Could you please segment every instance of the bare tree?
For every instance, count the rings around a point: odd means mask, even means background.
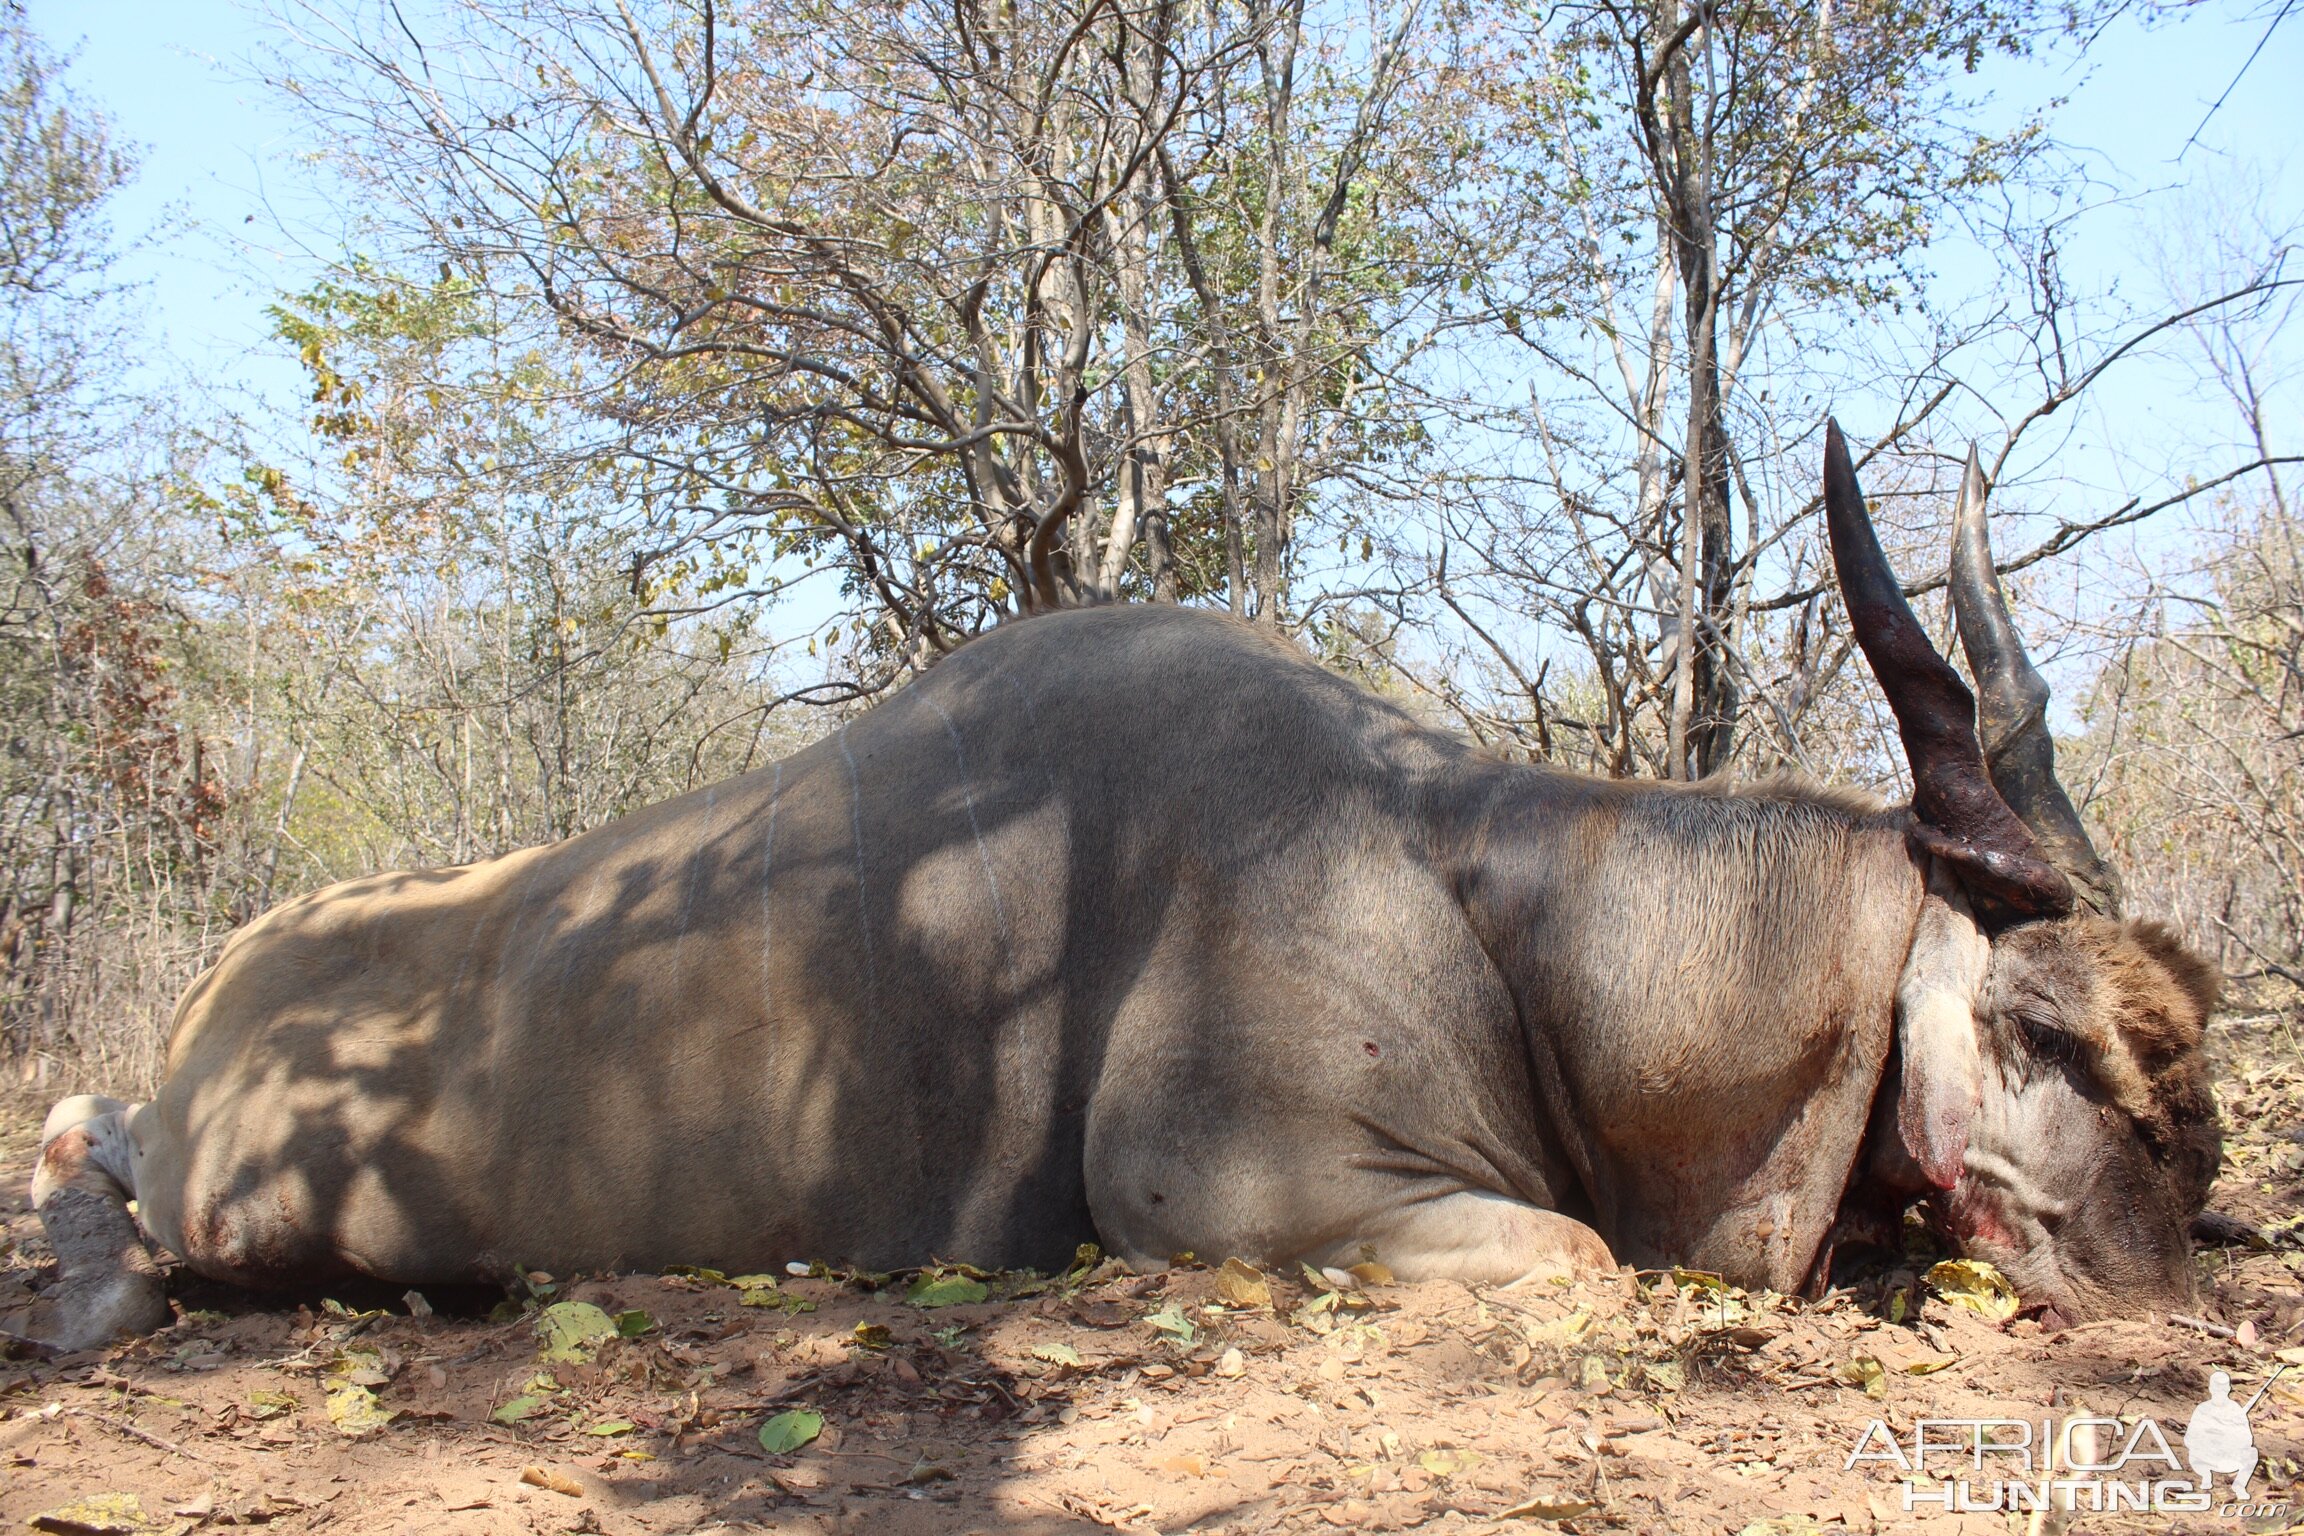
[[[2186,344],[2167,363],[2187,363],[2198,396],[2218,406],[2244,470],[2217,483],[2175,552],[2173,539],[2139,566],[2131,598],[2096,621],[2111,658],[2098,680],[2087,741],[2096,791],[2093,808],[2156,909],[2177,914],[2202,941],[2220,945],[2225,969],[2239,979],[2273,977],[2304,990],[2304,556],[2304,518],[2294,498],[2294,478],[2304,452],[2292,429],[2304,375],[2296,350],[2304,287],[2287,279],[2299,256],[2294,229],[2265,221],[2264,198],[2245,196],[2187,209],[2182,239],[2168,239],[2157,254],[2162,282],[2174,293],[2204,287],[2248,294],[2247,300],[2199,309],[2174,330]]]
[[[1444,264],[1369,192],[1402,172],[1401,102],[1427,32],[1414,2],[1389,19],[1360,60],[1348,35],[1323,40],[1300,5],[1184,8],[1166,0],[937,9],[855,0],[802,8],[564,3],[462,6],[453,30],[419,43],[388,10],[370,24],[307,15],[304,35],[335,67],[295,82],[360,177],[401,220],[395,237],[513,302],[542,303],[589,348],[600,436],[581,451],[621,455],[637,520],[628,575],[637,590],[672,603],[713,563],[826,565],[840,571],[880,678],[926,662],[1002,612],[1120,596],[1224,596],[1234,608],[1284,622],[1291,533],[1313,488],[1380,434],[1392,342]]]

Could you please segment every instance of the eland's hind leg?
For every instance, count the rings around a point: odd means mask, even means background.
[[[30,1306],[0,1317],[0,1331],[67,1351],[99,1347],[123,1335],[151,1331],[171,1319],[160,1273],[126,1205],[133,1193],[133,1159],[127,1124],[133,1108],[113,1100],[82,1096],[59,1103],[44,1125],[42,1154],[32,1182],[32,1199],[60,1264],[60,1281]]]

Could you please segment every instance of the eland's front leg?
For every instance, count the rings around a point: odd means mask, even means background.
[[[0,1331],[66,1351],[100,1347],[121,1336],[151,1331],[171,1319],[161,1275],[126,1204],[132,1196],[133,1165],[128,1123],[132,1108],[113,1100],[83,1096],[59,1103],[44,1126],[42,1155],[32,1182],[32,1198],[60,1268],[59,1282],[30,1306],[0,1318]]]
[[[1480,1284],[1513,1285],[1586,1277],[1614,1272],[1617,1261],[1598,1233],[1581,1221],[1512,1198],[1485,1191],[1468,1191],[1427,1199],[1372,1219],[1360,1235],[1324,1248],[1312,1263],[1345,1267],[1372,1257],[1402,1280],[1451,1279]]]

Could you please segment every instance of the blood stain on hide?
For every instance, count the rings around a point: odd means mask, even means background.
[[[1382,1054],[1379,1045],[1373,1041],[1366,1041],[1362,1047],[1370,1058],[1378,1058]]]
[[[1151,1203],[1156,1204],[1164,1203],[1165,1196],[1159,1192],[1155,1191],[1149,1193],[1149,1199]]]

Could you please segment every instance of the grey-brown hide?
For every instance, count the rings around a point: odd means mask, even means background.
[[[1112,609],[1057,614],[994,631],[853,725],[783,763],[557,844],[473,867],[357,880],[279,908],[238,936],[182,1003],[162,1092],[132,1115],[133,1188],[152,1233],[204,1274],[267,1285],[356,1271],[413,1283],[500,1274],[517,1263],[561,1270],[688,1263],[752,1270],[796,1258],[886,1268],[942,1257],[995,1265],[1058,1265],[1086,1238],[1140,1261],[1181,1252],[1348,1263],[1371,1251],[1399,1272],[1504,1281],[1611,1260],[1687,1262],[1786,1289],[1806,1279],[1856,1155],[1889,1048],[1897,984],[1923,891],[1897,813],[1785,787],[1742,794],[1617,784],[1493,761],[1240,623],[1188,610]]]
[[[1502,1281],[1624,1262],[1689,1264],[1785,1290],[1812,1278],[1878,1101],[1892,1128],[1859,1182],[1882,1189],[1916,1164],[1895,1128],[1912,1093],[1917,1152],[1960,1191],[2043,1166],[2033,1127],[1982,1085],[2015,1060],[1978,1021],[2023,944],[2004,938],[1978,973],[1978,929],[1909,843],[1906,812],[1784,785],[1739,792],[1601,781],[1489,759],[1242,623],[1187,610],[1114,608],[1056,614],[998,629],[853,724],[791,759],[557,844],[467,868],[355,880],[277,909],[237,936],[181,1003],[163,1089],[149,1106],[92,1114],[58,1141],[44,1201],[138,1198],[147,1229],[204,1274],[263,1286],[359,1272],[407,1283],[675,1263],[752,1270],[799,1258],[885,1269],[939,1258],[1052,1267],[1090,1237],[1139,1262],[1183,1252],[1338,1264],[1374,1255],[1402,1275]],[[74,1315],[6,1323],[59,1342],[132,1325],[158,1294],[143,1280]],[[2131,1062],[2151,1091],[2119,1112],[2137,1126],[2197,1064],[2197,1021]],[[112,1232],[89,1229],[85,1273],[123,1271]],[[2062,1276],[2081,1246],[2052,1246],[2048,1295],[2080,1295]],[[1882,1094],[1902,1002],[1905,1068]],[[1946,997],[1967,1010],[1967,1053],[1944,1024]],[[2077,1201],[2136,1198],[2108,1174]]]

